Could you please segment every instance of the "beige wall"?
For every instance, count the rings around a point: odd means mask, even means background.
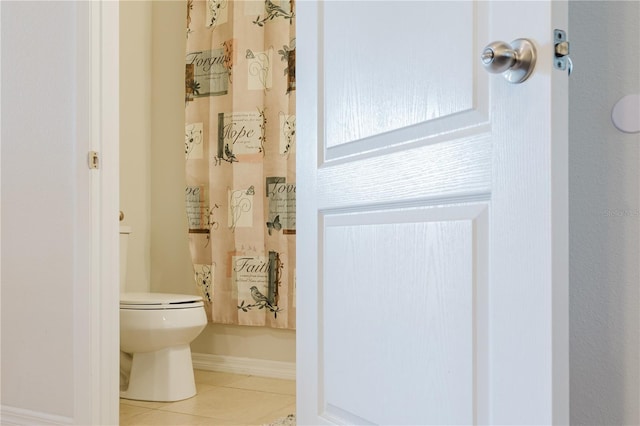
[[[184,63],[186,7],[183,1],[128,2],[121,2],[121,184],[121,203],[126,215],[125,222],[134,228],[128,272],[131,277],[130,284],[138,280],[151,282],[151,291],[196,294],[188,248],[186,212],[184,206]],[[295,362],[295,331],[210,324],[192,345],[193,352],[289,362]]]
[[[132,227],[128,246],[127,291],[148,291],[150,287],[150,200],[151,96],[151,2],[121,2],[120,9],[120,142],[120,209],[126,215],[123,223]]]
[[[197,289],[194,282],[188,244],[188,234],[186,212],[184,202],[185,172],[184,145],[184,74],[186,7],[183,1],[155,1],[152,8],[152,37],[151,56],[152,70],[149,76],[151,80],[151,165],[150,169],[151,181],[151,284],[152,291],[197,294]]]

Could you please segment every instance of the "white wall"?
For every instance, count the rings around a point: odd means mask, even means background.
[[[71,422],[77,412],[75,363],[88,363],[74,358],[84,343],[75,340],[77,313],[75,296],[80,286],[89,287],[89,275],[80,273],[87,262],[86,251],[73,248],[85,248],[89,232],[79,224],[86,224],[89,213],[87,190],[90,172],[87,166],[88,138],[79,129],[77,105],[78,81],[86,77],[79,74],[77,27],[78,6],[71,2],[3,2],[1,6],[2,116],[1,200],[2,216],[2,303],[1,308],[2,362],[2,423],[6,424],[6,414],[21,414],[32,418]],[[85,245],[76,245],[82,240]]]
[[[640,1],[571,1],[570,6],[570,22],[568,33],[575,70],[570,79],[570,282],[571,424],[611,425],[640,424],[639,362],[640,284],[639,258],[640,216],[639,184],[640,170],[640,134],[623,134],[612,126],[610,118],[611,109],[617,100],[626,94],[640,93]]]
[[[188,245],[187,222],[184,201],[185,172],[184,149],[184,71],[186,10],[184,1],[166,1],[148,2],[121,2],[121,46],[123,50],[121,70],[121,137],[121,204],[126,216],[124,222],[133,226],[132,251],[128,268],[130,289],[136,286],[138,281],[149,280],[152,291],[196,294]],[[193,352],[199,353],[287,362],[295,362],[295,331],[214,324],[210,323],[192,345]],[[135,28],[136,22],[141,22],[141,27]]]

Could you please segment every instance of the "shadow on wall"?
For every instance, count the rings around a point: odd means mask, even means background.
[[[569,144],[570,172],[570,321],[571,424],[639,424],[639,350],[638,327],[640,323],[638,283],[640,279],[638,263],[640,249],[638,241],[640,236],[639,163],[640,134],[621,133],[611,122],[611,109],[623,95],[640,92],[640,62],[637,55],[621,55],[612,46],[623,45],[626,52],[640,52],[640,2],[595,2],[577,1],[569,3],[569,37],[574,68],[570,81],[570,140]]]

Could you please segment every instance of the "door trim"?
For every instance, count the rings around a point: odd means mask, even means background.
[[[91,337],[90,362],[91,379],[89,408],[77,407],[86,396],[76,395],[76,419],[87,424],[118,424],[119,420],[119,236],[118,232],[119,190],[119,3],[110,1],[88,2],[79,12],[79,20],[89,17],[91,25],[79,26],[84,32],[79,34],[79,40],[85,35],[90,41],[90,95],[89,100],[91,149],[100,154],[100,168],[91,172],[91,230],[92,234],[90,300],[79,296],[76,303],[90,306],[90,325],[89,333]],[[77,392],[87,391],[86,387],[76,386]]]

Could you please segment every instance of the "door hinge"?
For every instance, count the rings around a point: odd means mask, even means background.
[[[567,39],[566,32],[562,30],[556,29],[554,31],[554,68],[561,70],[567,70],[570,76],[572,71],[573,65],[571,59],[569,56],[570,52],[570,45]]]
[[[99,169],[99,153],[95,151],[90,151],[88,157],[88,161],[89,169]]]

